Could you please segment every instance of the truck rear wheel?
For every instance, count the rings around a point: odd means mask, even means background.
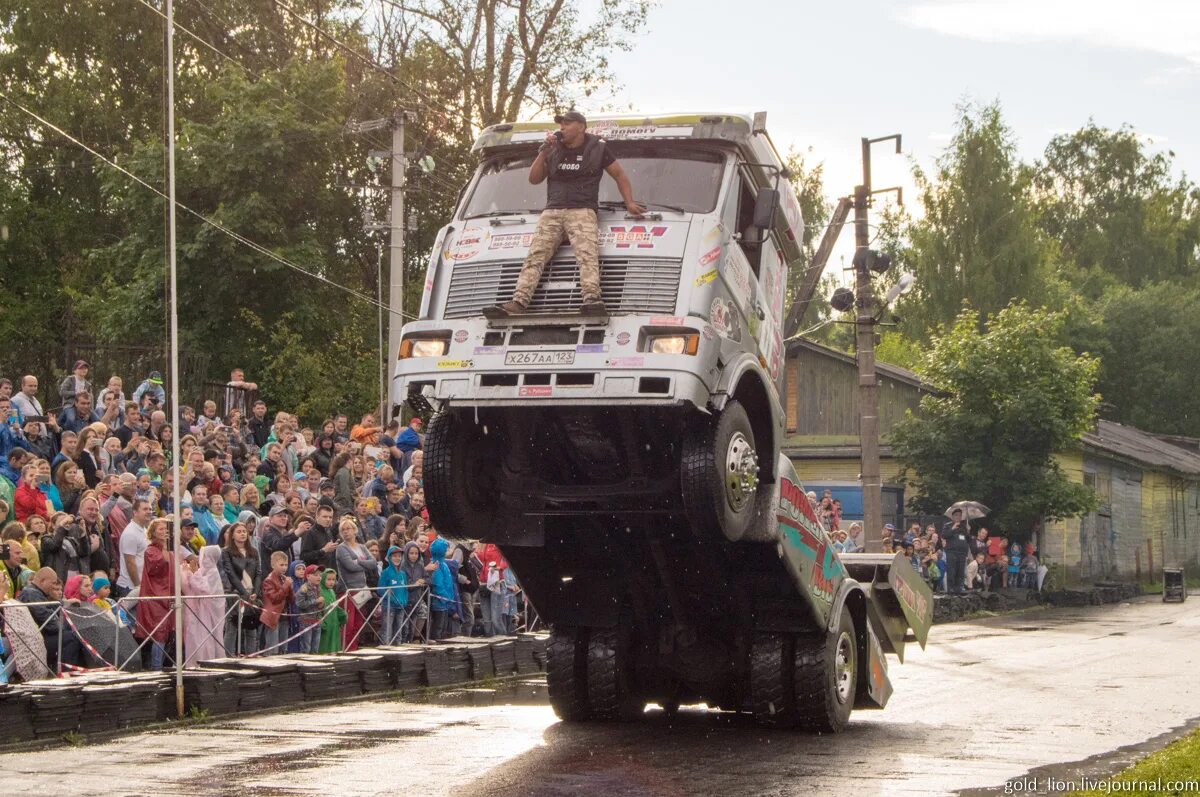
[[[587,699],[587,652],[585,647],[586,633],[580,629],[554,627],[551,632],[547,647],[547,684],[550,703],[556,715],[562,720],[568,722],[586,720],[590,714]]]
[[[703,418],[685,432],[681,470],[681,489],[685,513],[693,528],[732,541],[739,541],[748,530],[755,515],[760,482],[758,475],[759,467],[754,434],[745,410],[737,400],[730,400],[721,413],[714,418]]]
[[[819,733],[838,733],[846,727],[855,701],[857,680],[858,650],[854,621],[848,608],[843,605],[837,627],[833,632],[818,636],[797,637],[796,642],[794,666],[796,703],[801,728]]]
[[[466,422],[455,412],[443,411],[433,415],[426,433],[423,484],[432,523],[448,532],[467,537],[482,536],[478,528],[489,529],[497,491],[493,483],[496,464],[499,460],[497,435],[487,435],[483,426]]]
[[[636,695],[631,683],[630,672],[629,651],[627,642],[616,629],[591,629],[587,648],[587,702],[593,716],[597,718],[624,721],[633,721],[643,714],[645,705]]]
[[[754,639],[751,651],[750,693],[754,716],[759,724],[770,727],[791,727],[796,721],[793,670],[793,647],[791,638],[787,635],[760,633]]]

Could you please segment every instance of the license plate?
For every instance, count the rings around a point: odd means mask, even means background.
[[[509,351],[505,356],[505,365],[529,366],[558,365],[570,365],[574,363],[575,357],[575,351],[519,351],[515,352]]]

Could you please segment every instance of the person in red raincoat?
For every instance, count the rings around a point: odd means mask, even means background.
[[[163,667],[167,640],[174,627],[172,606],[174,583],[174,570],[172,557],[166,547],[171,523],[171,518],[160,518],[152,521],[147,531],[149,543],[144,554],[144,563],[137,605],[135,635],[139,640],[150,639],[150,668],[156,670]]]

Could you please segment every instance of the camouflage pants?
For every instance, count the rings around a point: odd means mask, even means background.
[[[598,249],[598,231],[596,211],[586,208],[566,209],[548,209],[543,211],[521,271],[513,297],[516,302],[528,306],[546,265],[552,258],[564,239],[568,240],[574,248],[580,273],[581,296],[584,301],[600,299]]]

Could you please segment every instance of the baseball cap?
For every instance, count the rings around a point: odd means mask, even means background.
[[[555,115],[554,119],[555,123],[572,122],[579,122],[586,125],[586,118],[582,113],[573,109],[564,113]]]
[[[316,565],[309,565],[305,567],[305,577],[320,572],[320,567]]]
[[[161,373],[158,371],[152,371],[149,375],[148,381],[153,384],[160,385],[164,382]]]
[[[423,420],[419,417],[415,417],[409,422],[413,425],[419,426],[423,425]]]
[[[72,370],[76,370],[82,368],[91,368],[88,362],[82,359],[76,361]]]
[[[198,522],[195,520],[190,518],[182,520],[180,524],[181,528],[198,528]]]
[[[885,530],[894,531],[897,529],[896,528],[893,524],[889,523],[885,524],[884,528]]]
[[[319,485],[319,489],[323,489],[327,487],[334,488],[335,486],[334,482],[328,478],[321,478]]]
[[[273,517],[279,514],[287,511],[286,507],[279,503],[275,503],[269,511],[268,516]]]

